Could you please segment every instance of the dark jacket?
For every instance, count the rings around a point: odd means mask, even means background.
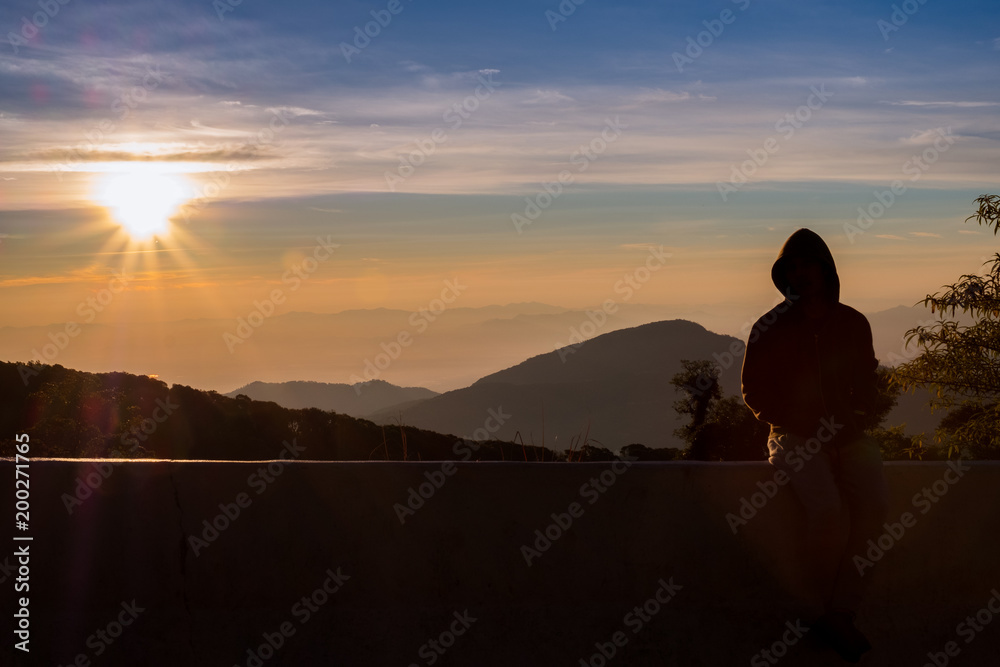
[[[756,321],[750,333],[742,369],[742,392],[744,400],[758,419],[771,424],[771,434],[791,432],[806,438],[816,437],[825,422],[829,433],[838,424],[836,441],[860,435],[857,416],[871,410],[876,398],[875,372],[878,362],[874,355],[871,329],[866,317],[856,310],[839,302],[840,283],[833,258],[825,242],[809,229],[798,229],[785,243],[771,270],[772,281],[786,299]],[[795,255],[817,259],[823,267],[827,299],[831,306],[827,316],[819,320],[805,316],[785,276],[785,263]]]

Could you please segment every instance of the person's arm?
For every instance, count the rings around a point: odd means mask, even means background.
[[[773,331],[759,321],[754,324],[749,336],[741,373],[741,386],[744,402],[751,409],[758,420],[774,425],[788,426],[787,406],[782,395],[779,357],[773,339]]]
[[[878,397],[876,374],[878,362],[874,352],[872,331],[870,324],[863,314],[859,314],[859,320],[856,328],[857,334],[858,360],[853,379],[852,394],[854,409],[866,415],[874,410]]]

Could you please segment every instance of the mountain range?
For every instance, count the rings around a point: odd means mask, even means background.
[[[239,344],[228,344],[225,335],[237,331],[237,320],[223,318],[133,322],[123,328],[103,319],[79,324],[79,333],[61,347],[53,343],[67,327],[65,322],[41,326],[0,327],[0,359],[28,361],[33,359],[93,372],[117,371],[156,376],[167,382],[223,392],[254,382],[310,381],[350,385],[369,380],[383,380],[398,386],[424,387],[436,393],[466,387],[488,375],[569,344],[574,333],[590,338],[622,329],[665,320],[682,319],[698,322],[709,330],[745,340],[755,316],[749,306],[734,306],[727,317],[693,308],[686,309],[622,302],[599,326],[592,323],[597,309],[565,308],[535,302],[481,307],[449,307],[431,322],[408,311],[379,308],[328,313],[287,312],[270,316]],[[914,355],[903,346],[902,333],[929,317],[925,308],[901,306],[868,314],[873,330],[877,357],[890,364]],[[401,335],[409,337],[407,347],[396,350],[394,344]]]
[[[683,320],[668,320],[622,329],[530,358],[504,370],[485,375],[468,386],[440,394],[416,388],[401,388],[379,381],[356,385],[312,383],[253,383],[228,395],[244,394],[256,400],[272,400],[287,407],[320,407],[385,424],[402,424],[473,439],[488,437],[550,447],[557,450],[580,446],[583,440],[615,450],[625,445],[639,443],[652,447],[679,447],[685,444],[672,432],[683,423],[672,407],[679,394],[669,380],[680,370],[682,360],[711,360],[720,368],[720,385],[725,395],[739,395],[743,340],[711,332],[698,324]],[[931,413],[926,407],[929,392],[902,395],[885,425],[907,424],[907,433],[933,432],[942,413]]]
[[[353,385],[300,381],[277,383],[253,382],[226,394],[234,398],[244,394],[253,400],[272,401],[288,409],[313,408],[341,413],[360,418],[387,408],[418,402],[439,395],[431,390],[419,387],[398,387],[382,380],[374,380]]]

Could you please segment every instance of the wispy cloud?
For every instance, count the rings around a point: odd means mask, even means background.
[[[951,134],[951,128],[939,127],[915,132],[908,137],[901,138],[900,141],[905,144],[912,145],[926,145],[931,144],[936,140],[940,140],[942,136],[946,136]]]
[[[73,146],[46,149],[20,155],[12,155],[6,159],[0,158],[0,161],[28,161],[57,162],[71,155],[80,160],[93,163],[100,162],[204,162],[251,161],[271,157],[266,148],[249,146],[194,146],[181,149],[168,145],[120,147],[110,146],[104,148],[91,150],[81,150]]]
[[[718,40],[682,78],[665,55],[653,47],[680,17],[623,5],[574,14],[576,39],[555,50],[545,21],[534,21],[540,33],[524,34],[529,8],[515,1],[508,9],[517,20],[497,22],[470,33],[459,13],[434,9],[425,18],[405,12],[347,68],[337,44],[350,38],[350,28],[331,34],[327,18],[343,24],[344,8],[313,4],[306,9],[240,7],[220,22],[209,3],[181,0],[173,3],[112,3],[69,9],[47,28],[44,41],[16,56],[0,52],[0,177],[40,170],[67,148],[84,146],[87,163],[202,163],[210,170],[228,162],[259,175],[283,196],[305,196],[348,191],[385,191],[385,174],[438,127],[449,132],[399,190],[426,193],[503,193],[532,191],[567,167],[573,153],[596,139],[606,119],[619,116],[626,126],[620,138],[576,177],[573,187],[713,187],[777,132],[775,122],[797,112],[807,119],[750,179],[774,189],[804,183],[868,183],[880,186],[898,176],[913,147],[931,144],[935,127],[950,124],[977,140],[921,175],[921,187],[987,187],[997,159],[997,102],[975,99],[986,94],[955,56],[933,61],[920,76],[884,63],[884,53],[855,52],[841,61],[844,45],[828,37],[829,25],[847,25],[846,19],[827,13],[823,30],[814,21],[795,24],[798,40],[780,54],[754,31]],[[118,123],[111,104],[138,84],[150,66],[165,72],[165,81]],[[479,77],[492,73],[501,85],[456,127],[448,111],[475,94]],[[283,112],[291,121],[274,139],[252,149],[241,145],[267,128],[273,112]],[[223,197],[267,196],[257,184],[235,178]],[[820,111],[805,108],[812,86],[824,86],[835,95]],[[633,12],[630,30],[607,34],[607,19]],[[115,130],[91,146],[86,138],[108,117],[115,121]],[[693,5],[676,8],[696,27],[704,19]],[[111,26],[159,26],[153,31],[115,32]],[[105,25],[118,39],[90,33],[90,25]],[[933,89],[940,100],[927,100],[928,79],[943,83]],[[942,26],[943,37],[960,41],[964,36]],[[26,182],[25,192],[45,185]]]
[[[900,101],[882,102],[896,106],[938,107],[947,107],[968,108],[987,107],[1000,106],[1000,102],[986,101],[929,101],[904,100]]]
[[[523,100],[523,104],[530,105],[549,105],[576,102],[573,98],[556,90],[545,90],[537,89],[530,94],[530,96]]]
[[[687,101],[693,98],[689,91],[674,91],[655,88],[657,89],[643,89],[632,98],[637,104],[650,103],[673,102]],[[701,99],[706,99],[702,95]]]

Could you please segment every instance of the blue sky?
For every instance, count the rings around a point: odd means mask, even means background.
[[[315,299],[302,309],[330,312],[356,307],[410,307],[454,273],[480,280],[479,304],[538,300],[572,307],[598,303],[620,274],[641,260],[644,245],[672,249],[674,278],[642,293],[647,302],[758,310],[774,298],[765,271],[783,240],[800,225],[818,230],[852,274],[845,277],[845,299],[872,309],[914,301],[976,265],[989,238],[964,221],[977,194],[998,191],[1000,25],[995,10],[977,2],[925,1],[892,31],[893,2],[585,2],[552,28],[559,2],[460,3],[400,0],[401,10],[348,63],[342,50],[389,2],[279,3],[245,0],[221,15],[213,2],[52,2],[57,11],[28,43],[0,41],[0,282],[34,323],[58,322],[62,311],[35,305],[40,292],[66,304],[133,253],[157,253],[157,264],[134,264],[146,289],[170,292],[178,317],[200,314],[185,290],[211,287],[238,313],[255,288],[317,234],[334,234],[342,245],[339,281],[363,275],[395,286],[363,300],[358,291]],[[145,169],[179,175],[199,206],[174,219],[174,240],[143,250],[115,240],[115,222],[94,192],[107,172]],[[844,229],[897,179],[907,190],[860,236]],[[0,35],[15,34],[41,10],[38,2],[6,2],[0,12]],[[560,172],[569,178],[536,219],[518,229],[515,218],[545,200],[544,183],[558,183]],[[705,45],[679,72],[673,54],[686,53],[689,38]],[[749,165],[744,184],[730,180],[741,165]],[[935,156],[924,168],[913,167],[920,155]]]

